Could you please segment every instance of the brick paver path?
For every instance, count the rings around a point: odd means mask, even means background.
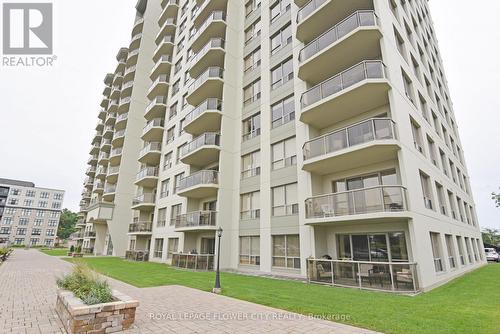
[[[114,288],[139,300],[140,306],[137,311],[135,327],[126,333],[207,333],[271,333],[275,334],[290,333],[336,333],[340,334],[369,333],[373,332],[325,320],[312,319],[292,313],[181,286],[166,286],[150,288],[137,288],[119,281],[107,278]],[[7,261],[0,265],[0,333],[65,333],[54,309],[56,297],[56,288],[55,279],[71,269],[72,265],[56,257],[52,257],[35,250],[27,250],[17,249]]]

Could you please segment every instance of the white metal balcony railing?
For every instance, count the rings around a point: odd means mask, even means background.
[[[161,148],[162,144],[161,142],[148,142],[146,146],[142,148],[139,154],[139,157],[142,157],[148,153],[153,152],[161,152]]]
[[[212,226],[216,226],[217,211],[194,211],[196,212],[191,212],[184,214],[178,215],[175,220],[175,228],[199,227]]]
[[[158,177],[158,167],[153,167],[149,166],[144,168],[140,171],[137,174],[136,180],[139,180],[148,177]]]
[[[363,289],[379,290],[392,292],[415,293],[419,291],[418,281],[416,267],[418,263],[408,262],[378,262],[343,260],[312,259],[307,259],[307,274],[308,282],[313,283],[327,284],[335,286],[349,287]]]
[[[219,20],[225,21],[225,12],[221,11],[213,11],[201,25],[197,28],[192,30],[190,35],[190,39],[192,40],[196,40],[206,28],[207,27],[214,21]]]
[[[260,135],[261,133],[261,129],[259,128],[257,128],[248,133],[243,134],[242,137],[242,141],[244,142],[256,137]]]
[[[220,38],[211,38],[209,42],[204,45],[197,53],[192,55],[190,60],[189,58],[188,61],[191,61],[192,64],[195,64],[212,49],[215,48],[220,48],[224,49],[225,45],[225,43],[224,39]]]
[[[259,166],[255,167],[253,167],[245,170],[241,172],[241,179],[244,179],[260,175],[261,173],[261,167]]]
[[[222,79],[224,70],[222,68],[218,67],[210,67],[194,80],[191,84],[188,89],[188,93],[190,94],[203,84],[203,83],[209,79],[219,78]]]
[[[221,111],[222,109],[222,101],[216,98],[209,98],[197,106],[190,112],[186,115],[185,119],[185,123],[186,125],[190,123],[204,112],[208,110],[216,110]]]
[[[240,219],[243,220],[257,219],[260,218],[260,209],[251,209],[253,210],[248,210],[240,212]]]
[[[358,83],[368,79],[381,79],[385,78],[385,71],[383,62],[379,60],[366,60],[368,61],[363,61],[340,73],[322,82],[303,93],[301,97],[301,105],[303,109],[323,99],[340,92]]]
[[[209,184],[218,184],[218,180],[219,172],[211,170],[202,170],[183,178],[179,182],[178,188],[177,190],[178,192],[188,188],[200,185]]]
[[[297,23],[299,23],[309,16],[309,15],[322,5],[331,0],[311,0],[306,4],[299,9],[297,13],[297,20],[296,18]]]
[[[373,118],[321,136],[305,143],[303,147],[303,155],[305,160],[335,152],[344,149],[365,143],[377,140],[390,139],[395,139],[394,123],[391,119],[383,118]]]
[[[208,132],[202,134],[186,145],[182,147],[180,155],[181,157],[182,158],[203,146],[211,145],[218,146],[220,145],[220,135],[217,133]]]
[[[395,185],[393,186],[379,186],[324,195],[317,196],[306,199],[305,203],[306,209],[306,218],[323,218],[382,212],[399,212],[407,210],[407,199],[406,190],[403,186]]]
[[[164,119],[162,118],[155,118],[147,123],[145,127],[143,129],[143,134],[144,134],[151,130],[152,128],[157,127],[164,127]]]
[[[156,194],[152,193],[144,193],[137,196],[133,199],[133,203],[131,204],[135,205],[133,206],[146,203],[150,203],[154,204],[156,200]]]
[[[175,267],[196,270],[210,271],[214,269],[214,254],[195,254],[181,253],[173,252],[172,255],[172,260],[171,265]],[[161,251],[158,251],[159,254],[155,254],[155,257],[161,257],[162,253]]]
[[[362,10],[354,13],[336,25],[331,28],[309,43],[299,52],[299,60],[301,63],[334,43],[351,32],[361,27],[368,27],[377,26],[377,16],[373,10]]]
[[[133,223],[129,224],[129,228],[128,231],[129,233],[140,232],[152,232],[152,222],[150,221],[134,221]]]

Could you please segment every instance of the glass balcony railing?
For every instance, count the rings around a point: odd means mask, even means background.
[[[162,146],[161,142],[151,142],[141,149],[141,150],[139,154],[139,157],[142,157],[148,153],[153,152],[161,152],[161,146]]]
[[[179,181],[178,190],[179,191],[192,187],[200,185],[209,184],[218,184],[218,180],[219,172],[211,170],[201,170],[189,176],[183,178]]]
[[[225,45],[224,39],[220,38],[212,38],[209,42],[202,47],[196,54],[192,56],[191,60],[192,64],[196,64],[200,59],[208,53],[210,49],[216,48],[220,48],[224,49]]]
[[[321,100],[338,93],[364,80],[371,79],[380,79],[385,78],[385,71],[383,62],[379,60],[371,60],[369,61],[364,61],[340,73],[313,87],[302,94],[301,103],[302,108],[305,108]]]
[[[299,60],[301,63],[331,45],[359,27],[369,27],[377,25],[377,17],[373,10],[366,10],[362,11],[357,11],[309,43],[300,51]]]
[[[152,193],[144,193],[135,197],[132,204],[135,206],[136,205],[147,203],[152,203],[154,204],[156,199],[156,195]]]
[[[188,92],[190,94],[203,84],[203,83],[209,79],[219,78],[223,79],[223,69],[219,67],[209,67],[206,71],[196,78],[193,82],[189,87]]]
[[[300,8],[297,14],[297,23],[301,22],[318,8],[322,5],[331,0],[312,0]]]
[[[150,221],[137,221],[129,225],[129,229],[127,230],[131,233],[136,232],[151,232],[152,230],[152,222]]]
[[[108,176],[111,175],[119,173],[119,168],[121,167],[117,166],[109,166],[107,170],[107,174]]]
[[[158,167],[145,167],[137,174],[137,178],[135,179],[139,180],[146,177],[158,177]]]
[[[198,38],[201,34],[212,22],[216,20],[220,20],[225,21],[225,13],[222,11],[213,11],[209,16],[197,29],[192,30],[190,37],[190,39],[194,40]]]
[[[401,186],[375,186],[375,187],[360,189],[318,196],[306,199],[305,203],[306,209],[306,218],[322,218],[362,214],[382,212],[399,212],[407,210],[407,202],[406,189]]]
[[[144,134],[151,130],[152,128],[157,127],[163,127],[164,125],[164,119],[162,118],[157,118],[148,122],[147,124],[143,129],[143,134]]]
[[[125,254],[125,258],[128,260],[135,261],[141,261],[141,262],[150,260],[149,259],[149,251],[145,250],[127,250]]]
[[[125,136],[125,129],[120,130],[116,131],[115,132],[113,136],[113,139],[115,139]]]
[[[200,270],[209,271],[214,269],[214,254],[199,254],[177,253],[172,253],[172,261],[171,265],[175,267],[196,270]]]
[[[108,194],[115,193],[116,191],[116,184],[106,184],[104,189],[104,193]]]
[[[115,148],[111,150],[111,152],[110,157],[114,157],[118,156],[122,154],[123,148],[121,147],[117,147],[119,148]]]
[[[208,110],[217,110],[221,111],[222,109],[222,101],[216,98],[209,98],[194,108],[190,113],[186,115],[185,119],[185,123],[186,125],[190,123],[204,112]]]
[[[213,211],[196,211],[189,213],[178,215],[175,220],[175,227],[178,228],[200,227],[209,226],[215,226],[216,222],[217,212]]]
[[[303,147],[303,152],[304,160],[306,160],[338,151],[344,149],[365,143],[377,140],[390,139],[395,139],[394,123],[391,119],[381,118],[373,118],[319,137],[305,143]]]
[[[167,100],[166,96],[157,96],[150,102],[145,111],[146,114],[150,111],[156,106],[161,105],[166,105]]]
[[[128,119],[128,112],[126,112],[121,114],[120,114],[117,116],[116,123],[118,123],[122,121],[124,121]]]
[[[182,147],[181,152],[181,158],[182,158],[203,146],[212,145],[219,146],[220,144],[220,135],[217,133],[204,133],[196,138],[192,141],[186,145]]]

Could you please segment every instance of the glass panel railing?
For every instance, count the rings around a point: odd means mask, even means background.
[[[115,131],[113,137],[113,139],[118,139],[116,138],[124,137],[125,135],[125,129],[123,129],[121,130]]]
[[[318,8],[322,5],[329,0],[312,0],[300,8],[297,14],[297,23],[299,23],[302,21]]]
[[[222,11],[213,11],[209,16],[198,28],[192,30],[190,37],[193,41],[194,40],[199,37],[204,30],[205,30],[207,26],[209,26],[212,21],[219,20],[225,21],[225,13]]]
[[[139,157],[141,157],[150,152],[161,152],[161,146],[162,146],[161,142],[149,142],[140,152]]]
[[[202,270],[209,271],[214,269],[214,254],[199,254],[177,253],[172,253],[172,261],[171,265],[175,267],[196,270]]]
[[[122,154],[123,148],[121,147],[117,147],[119,148],[115,148],[111,150],[110,157],[118,156]]]
[[[175,220],[175,228],[193,227],[215,226],[216,222],[217,212],[213,211],[194,211],[196,212],[191,212],[184,214],[178,215]]]
[[[107,170],[107,175],[111,175],[119,173],[119,170],[120,166],[109,166]]]
[[[150,102],[145,111],[145,113],[147,113],[153,108],[158,105],[166,105],[167,100],[166,96],[157,96]]]
[[[157,127],[163,127],[164,125],[164,119],[162,118],[157,118],[148,122],[146,126],[145,126],[143,130],[143,134],[144,134],[151,130],[152,128]]]
[[[112,193],[116,192],[116,185],[114,184],[106,184],[104,189],[104,193]]]
[[[369,27],[377,25],[377,18],[373,10],[367,10],[365,11],[358,11],[331,28],[305,46],[300,52],[299,57],[299,61],[304,61],[331,45],[349,33],[360,27]]]
[[[220,48],[224,49],[225,45],[224,39],[220,38],[212,38],[209,42],[202,47],[196,54],[192,56],[191,60],[192,64],[194,64],[198,62],[202,57],[208,53],[210,49],[216,48]]]
[[[181,158],[189,154],[203,146],[210,145],[220,146],[220,135],[217,133],[204,133],[196,138],[192,141],[186,145],[182,147],[181,154]]]
[[[398,212],[407,210],[407,200],[406,189],[401,186],[377,186],[375,187],[323,195],[310,198],[305,200],[306,212],[306,218],[323,218],[381,212]]]
[[[163,83],[167,83],[168,85],[168,76],[165,74],[163,74],[159,76],[158,77],[152,84],[149,90],[150,91],[154,89],[158,84]]]
[[[199,116],[204,112],[210,110],[217,110],[221,111],[222,109],[222,101],[216,98],[209,98],[194,108],[190,113],[186,115],[185,120],[185,124],[187,125]]]
[[[195,186],[206,184],[218,184],[218,178],[219,174],[218,171],[208,170],[201,170],[191,175],[181,179],[178,186],[178,191],[189,188]]]
[[[301,95],[301,105],[303,109],[325,98],[340,92],[345,89],[367,79],[380,79],[385,78],[385,72],[383,62],[379,60],[371,60],[367,61],[363,61],[311,88]]]
[[[342,260],[314,259],[307,259],[307,272],[308,282],[363,289],[368,289],[397,292],[410,293],[415,293],[419,291],[416,263],[408,262],[377,262]]]
[[[319,137],[305,143],[303,147],[303,155],[305,160],[324,155],[354,146],[376,140],[389,139],[395,139],[394,123],[392,120],[384,118],[373,118]]]
[[[151,232],[152,230],[152,222],[150,221],[138,221],[131,224],[129,224],[129,229],[128,231],[132,233],[133,232]]]
[[[139,262],[148,261],[149,259],[149,251],[145,250],[127,250],[125,254],[125,259],[132,261],[141,261]]]
[[[158,177],[158,167],[145,167],[138,173],[136,179],[139,180],[146,177]]]
[[[145,203],[152,203],[154,204],[156,199],[156,195],[152,193],[144,193],[139,195],[134,198],[132,203],[134,206],[137,205]]]
[[[207,70],[194,80],[192,84],[190,85],[188,90],[189,94],[191,93],[199,87],[206,81],[211,78],[223,78],[223,69],[219,67],[209,67]]]
[[[124,112],[126,113],[119,114],[117,117],[116,121],[117,123],[122,121],[127,120],[128,116],[128,112]]]

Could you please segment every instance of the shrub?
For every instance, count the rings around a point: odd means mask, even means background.
[[[77,246],[76,249],[76,253],[81,253],[81,246]]]
[[[69,250],[72,254],[75,250],[74,244],[73,246],[72,244]]]
[[[79,263],[74,266],[73,272],[61,278],[57,279],[57,284],[59,288],[71,291],[87,305],[92,305],[101,303],[105,303],[113,301],[113,298],[111,289],[106,281],[99,278],[89,267],[82,263]]]
[[[0,249],[0,256],[6,255],[9,251],[9,248],[3,247],[1,248]]]

